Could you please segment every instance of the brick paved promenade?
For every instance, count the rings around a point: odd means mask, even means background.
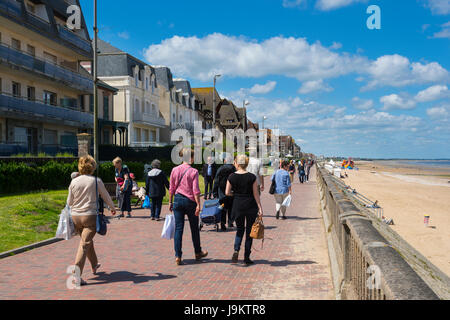
[[[248,267],[241,262],[235,266],[231,264],[235,231],[215,232],[212,227],[205,226],[201,233],[202,247],[209,251],[209,255],[203,262],[195,262],[188,222],[185,227],[183,246],[185,265],[177,267],[174,262],[173,242],[160,238],[163,221],[158,222],[148,219],[148,211],[136,210],[133,219],[112,220],[107,237],[95,236],[95,244],[101,267],[97,276],[92,275],[87,261],[84,278],[89,284],[78,290],[67,290],[66,285],[66,269],[74,260],[79,238],[60,242],[11,257],[0,260],[0,299],[191,299],[196,300],[219,299],[334,299],[329,263],[322,219],[319,212],[318,194],[314,180],[302,185],[296,181],[293,188],[293,203],[287,212],[288,220],[276,220],[274,199],[266,190],[262,197],[265,214],[266,235],[274,240],[266,240],[262,251],[259,240],[254,242],[256,249],[251,255],[256,264]],[[164,206],[163,215],[169,211]]]

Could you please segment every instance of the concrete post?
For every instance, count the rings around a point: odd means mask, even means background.
[[[78,157],[89,155],[91,138],[92,136],[91,134],[83,133],[77,135],[78,143]]]

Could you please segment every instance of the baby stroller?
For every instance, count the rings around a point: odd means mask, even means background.
[[[199,229],[201,230],[202,229],[204,225],[215,225],[216,230],[218,233],[219,229],[219,224],[221,221],[221,217],[223,209],[223,203],[222,205],[220,204],[218,199],[212,199],[210,200],[206,200],[204,203],[203,208],[200,214],[200,224]]]

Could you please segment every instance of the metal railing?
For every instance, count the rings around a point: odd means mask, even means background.
[[[49,105],[36,100],[34,101],[20,97],[16,97],[1,93],[0,96],[0,108],[3,109],[23,112],[32,115],[40,115],[44,117],[41,121],[45,121],[46,117],[63,120],[66,120],[80,123],[84,127],[93,127],[93,114],[59,106]]]
[[[372,224],[372,220],[356,206],[336,182],[334,178],[323,168],[321,163],[316,166],[317,182],[329,244],[330,258],[335,261],[336,271],[332,273],[335,280],[337,294],[343,299],[380,300],[388,299],[415,300],[439,300],[438,296],[411,267],[392,244],[383,237]]]
[[[157,117],[156,114],[140,113],[136,113],[136,111],[133,115],[133,120],[138,121],[144,122],[151,125],[160,126],[164,126],[165,124],[165,119],[161,117]]]
[[[9,15],[21,16],[22,11],[21,6],[19,2],[15,0],[3,0],[1,1],[0,2],[0,9]]]
[[[91,92],[93,87],[93,80],[89,76],[80,74],[76,71],[48,61],[41,59],[19,50],[13,48],[1,42],[0,47],[0,59],[12,64],[16,65],[36,73],[42,75],[52,78],[68,86],[84,91]]]
[[[61,25],[57,25],[58,31],[61,37],[61,38],[70,43],[87,52],[90,52],[92,47],[91,46],[91,42],[85,39]]]

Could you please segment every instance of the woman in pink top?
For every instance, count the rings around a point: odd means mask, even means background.
[[[207,256],[208,252],[201,250],[199,224],[200,200],[200,192],[198,179],[199,175],[198,171],[190,166],[194,159],[194,151],[190,148],[183,148],[178,155],[184,159],[188,158],[190,152],[190,161],[185,161],[180,165],[174,168],[171,173],[170,180],[170,211],[173,211],[175,219],[175,226],[174,243],[176,262],[177,266],[182,264],[182,241],[185,219],[186,214],[190,224],[191,232],[195,253],[195,259],[199,260]]]

